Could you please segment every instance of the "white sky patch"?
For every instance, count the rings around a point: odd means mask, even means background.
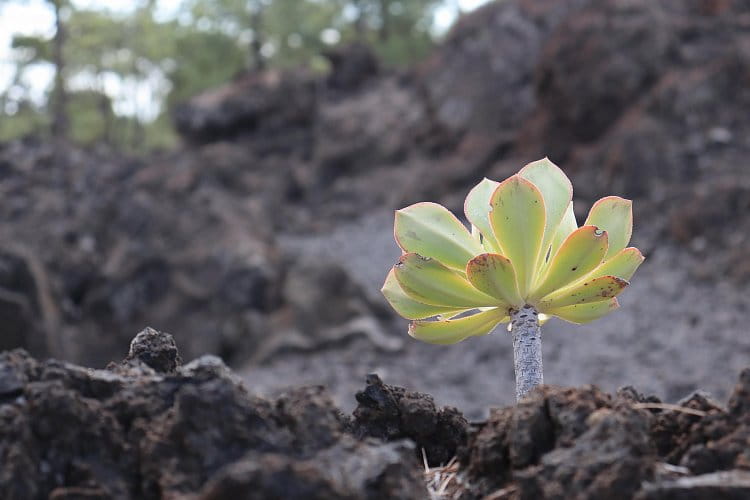
[[[444,5],[436,9],[435,14],[435,32],[441,34],[447,31],[456,19],[458,7],[464,12],[469,12],[488,2],[490,0],[447,0]]]
[[[328,28],[323,30],[320,34],[320,38],[325,44],[330,45],[334,45],[340,41],[341,36],[338,30],[332,28]]]
[[[27,4],[7,3],[0,7],[0,92],[6,90],[11,83],[15,75],[15,66],[11,47],[12,37],[17,34],[51,36],[54,32],[54,17],[52,11],[46,6],[42,0],[30,0]],[[36,102],[43,101],[46,88],[50,85],[53,72],[47,65],[35,65],[27,70],[22,81],[31,88],[31,98]]]

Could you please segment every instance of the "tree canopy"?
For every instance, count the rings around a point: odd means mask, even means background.
[[[82,144],[105,143],[133,152],[172,146],[175,139],[168,117],[172,107],[197,93],[225,82],[242,71],[274,67],[306,66],[313,71],[326,72],[328,62],[322,55],[326,49],[356,41],[368,43],[387,66],[406,66],[424,57],[434,42],[434,14],[447,0],[182,0],[177,9],[166,16],[160,12],[158,0],[142,0],[128,11],[82,8],[67,0],[46,0],[55,16],[55,32],[49,36],[13,36],[10,84],[0,93],[0,141],[29,134],[59,134],[63,127],[67,138]],[[32,99],[33,85],[26,76],[33,67],[52,68],[53,77],[44,99]],[[3,6],[25,0],[0,0],[0,16]]]

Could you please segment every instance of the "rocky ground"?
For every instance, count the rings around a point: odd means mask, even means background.
[[[21,349],[0,353],[0,497],[8,500],[53,499],[194,499],[198,500],[297,499],[547,499],[730,500],[750,496],[750,369],[743,371],[725,407],[700,392],[692,394],[676,405],[664,404],[627,386],[612,396],[591,385],[573,389],[542,385],[517,405],[492,410],[487,420],[470,423],[457,408],[437,406],[430,395],[386,384],[376,375],[369,375],[355,397],[357,406],[350,415],[338,409],[324,386],[301,386],[272,399],[260,398],[215,356],[205,356],[183,365],[173,336],[149,328],[135,336],[126,359],[98,371],[59,361],[37,361]]]
[[[500,418],[488,408],[513,402],[510,341],[502,332],[447,348],[417,344],[405,335],[406,325],[387,308],[377,289],[399,253],[391,236],[392,210],[421,200],[438,201],[460,213],[463,196],[484,176],[502,179],[530,161],[547,155],[572,177],[579,221],[596,198],[614,193],[635,200],[634,243],[648,256],[615,314],[583,328],[552,321],[544,329],[546,381],[562,385],[596,384],[610,394],[628,383],[671,404],[700,387],[722,402],[750,356],[747,322],[750,269],[750,114],[750,13],[742,2],[727,0],[506,0],[493,2],[461,20],[425,63],[407,71],[386,70],[360,45],[331,53],[332,73],[326,77],[293,70],[244,75],[183,105],[174,116],[185,141],[180,149],[144,158],[126,158],[104,149],[82,150],[33,138],[0,146],[0,285],[1,350],[23,348],[44,363],[17,353],[4,355],[18,379],[4,400],[15,404],[21,392],[58,379],[56,397],[75,402],[74,418],[87,419],[144,385],[164,396],[166,408],[183,385],[201,393],[185,365],[174,378],[142,373],[142,367],[90,373],[64,362],[102,368],[126,350],[133,334],[147,325],[174,333],[185,360],[217,354],[271,409],[261,417],[284,421],[274,406],[283,392],[302,384],[325,384],[327,405],[355,412],[353,396],[368,373],[376,372],[388,383],[427,391],[439,405],[457,406],[470,421]],[[659,485],[670,470],[677,488],[725,476],[682,478],[684,452],[644,451],[643,442],[620,441],[653,461],[628,473]],[[24,467],[46,463],[47,482],[22,486],[51,492],[63,466],[76,487],[115,469],[90,465],[82,473],[73,462],[21,453]],[[707,422],[703,416],[628,410],[633,404],[590,390],[589,395],[629,425],[652,428],[654,418],[680,418],[689,423]],[[288,459],[308,460],[325,447],[303,443],[304,453],[279,438],[262,459],[286,471],[331,469]],[[125,466],[118,484],[143,479],[142,493],[182,488],[180,464],[167,479],[135,458]],[[146,408],[139,428],[127,409],[110,410],[128,438],[112,441],[112,447],[156,446],[146,423],[158,413]],[[505,466],[519,491],[553,492],[522,478],[521,470],[547,466],[537,457]],[[367,450],[383,472],[401,451],[375,446]],[[207,458],[204,478],[246,452],[251,435],[231,459]],[[31,425],[25,407],[4,413],[19,432]],[[368,487],[361,483],[337,487],[358,499]],[[362,448],[352,440],[316,463],[327,464],[348,447]],[[699,473],[744,467],[739,459],[723,459],[725,464]],[[239,385],[207,368],[232,395]],[[460,454],[466,475],[482,468]],[[511,487],[496,478],[477,491]],[[24,434],[29,439],[53,439],[43,429]],[[85,439],[111,439],[101,426]],[[699,411],[716,411],[728,423],[731,414],[699,405]],[[247,409],[262,400],[249,398],[236,404]],[[417,480],[398,476],[393,482]]]

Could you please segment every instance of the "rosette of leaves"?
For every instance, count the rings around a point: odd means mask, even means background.
[[[561,169],[545,158],[527,165],[502,183],[484,179],[469,192],[464,207],[470,230],[447,209],[439,204],[423,202],[396,211],[394,235],[403,252],[399,261],[387,275],[382,292],[395,311],[410,321],[409,334],[416,339],[433,344],[452,344],[473,336],[488,334],[500,323],[511,323],[510,330],[514,332],[514,346],[522,348],[537,336],[539,373],[531,386],[541,383],[541,338],[538,326],[552,316],[580,325],[602,317],[619,307],[616,297],[625,287],[644,258],[638,248],[628,247],[632,231],[632,202],[616,196],[603,197],[593,205],[583,225],[578,227],[573,208],[571,182]],[[516,351],[517,382],[519,359]]]

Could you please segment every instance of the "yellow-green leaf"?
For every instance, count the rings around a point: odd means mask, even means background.
[[[616,276],[625,280],[630,280],[635,272],[644,260],[642,253],[636,247],[629,247],[619,251],[618,253],[608,258],[590,273],[589,277],[595,277],[609,275]]]
[[[454,315],[467,309],[460,309],[424,304],[413,299],[404,292],[397,280],[393,269],[391,269],[388,274],[381,290],[386,299],[396,312],[404,318],[412,320],[428,318],[439,315]]]
[[[556,316],[566,321],[577,324],[584,324],[600,318],[619,308],[619,304],[616,297],[608,300],[590,303],[568,306],[548,311],[547,314]]]
[[[489,334],[500,322],[506,322],[510,319],[503,310],[495,308],[457,319],[434,321],[413,321],[409,327],[409,335],[424,342],[443,345],[457,343],[469,337]]]
[[[541,246],[544,234],[546,217],[544,200],[540,191],[534,184],[518,175],[514,175],[501,183],[491,197],[490,221],[503,255],[511,260],[516,273],[520,297],[525,297],[530,288],[536,267],[540,260]]]
[[[509,259],[499,254],[485,253],[475,257],[468,263],[466,270],[467,278],[475,288],[497,299],[507,306],[522,307],[524,302],[518,291],[515,272]]]
[[[431,305],[442,306],[455,309],[497,306],[497,299],[481,292],[472,286],[470,282],[462,275],[450,269],[434,259],[426,258],[414,253],[408,253],[401,256],[399,263],[394,268],[394,274],[403,291],[410,297],[416,301]]]
[[[425,257],[433,258],[438,260],[448,267],[464,272],[466,264],[473,257],[484,251],[479,242],[474,239],[464,225],[449,211],[444,207],[435,203],[421,202],[395,212],[394,235],[399,246],[406,252],[417,253]]]
[[[551,309],[578,304],[595,302],[607,300],[618,295],[623,289],[629,285],[629,282],[618,277],[614,276],[601,276],[577,284],[555,292],[543,298],[539,303],[538,310],[542,312],[547,312]]]
[[[468,221],[480,231],[484,247],[489,250],[494,251],[499,251],[499,247],[491,226],[489,218],[490,206],[490,199],[493,193],[500,183],[485,178],[468,193],[464,205],[464,211]]]
[[[563,217],[552,238],[550,245],[549,259],[551,260],[567,237],[578,228],[576,218],[575,218],[573,201],[571,201]]]
[[[630,240],[632,233],[632,201],[615,196],[609,196],[599,200],[593,205],[585,222],[585,225],[593,225],[608,232],[609,238],[609,247],[605,259],[616,254],[626,247]]]
[[[587,275],[599,265],[607,251],[608,245],[608,237],[607,233],[593,226],[582,226],[569,235],[552,258],[544,278],[534,291],[532,295],[532,300],[537,300],[576,281],[580,278]]]
[[[571,182],[562,170],[547,158],[536,161],[528,164],[519,171],[518,175],[534,184],[540,191],[544,200],[546,215],[545,231],[542,248],[545,252],[554,237],[557,229],[563,219],[565,213],[571,203],[573,191]]]

